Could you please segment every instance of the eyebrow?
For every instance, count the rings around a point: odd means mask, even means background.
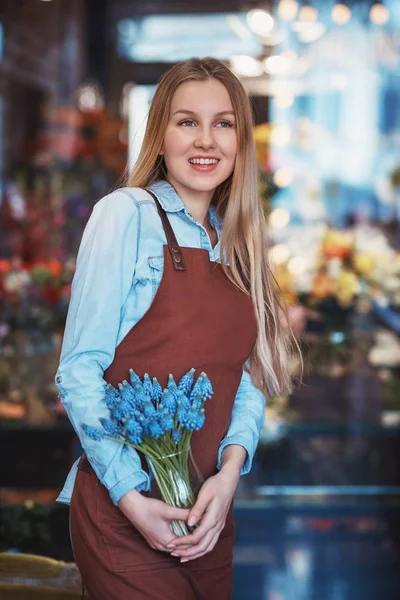
[[[175,115],[179,113],[187,114],[189,115],[196,116],[196,113],[192,111],[184,109],[180,109],[172,113]],[[231,115],[234,116],[234,111],[228,110],[224,111],[222,111],[215,114],[215,116]]]

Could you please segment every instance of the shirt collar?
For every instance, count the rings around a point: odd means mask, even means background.
[[[167,212],[176,212],[187,209],[184,203],[176,191],[170,183],[165,180],[158,180],[150,185],[149,189],[155,193],[163,209]],[[222,230],[222,219],[218,216],[214,205],[210,205],[208,212],[209,222],[220,234]]]
[[[149,189],[155,193],[163,209],[168,212],[177,212],[185,208],[185,206],[182,200],[173,187],[165,180],[158,180],[150,185]]]

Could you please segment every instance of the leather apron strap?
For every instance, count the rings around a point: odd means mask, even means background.
[[[173,265],[175,270],[180,271],[185,271],[186,267],[184,258],[183,253],[180,247],[177,242],[176,237],[173,230],[166,213],[162,207],[157,197],[153,192],[146,188],[146,191],[151,195],[154,200],[156,204],[157,209],[161,219],[164,230],[166,235],[168,246],[172,259]]]

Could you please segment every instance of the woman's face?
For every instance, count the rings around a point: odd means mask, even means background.
[[[180,194],[196,192],[211,198],[216,187],[226,180],[233,172],[237,150],[237,137],[235,119],[232,104],[227,90],[221,82],[215,79],[204,81],[188,81],[178,87],[172,99],[169,118],[162,151],[168,171],[168,179]]]

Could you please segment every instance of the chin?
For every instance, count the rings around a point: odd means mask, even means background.
[[[195,182],[191,181],[193,182],[186,183],[184,184],[187,188],[197,192],[211,192],[215,190],[220,184],[219,182],[208,183],[204,182],[203,183],[199,182],[199,183]]]
[[[226,176],[220,177],[222,176],[211,178],[213,177],[207,178],[202,174],[198,176],[190,174],[192,175],[185,181],[181,181],[181,185],[200,192],[210,191],[214,190],[230,177],[230,174],[226,174]]]

